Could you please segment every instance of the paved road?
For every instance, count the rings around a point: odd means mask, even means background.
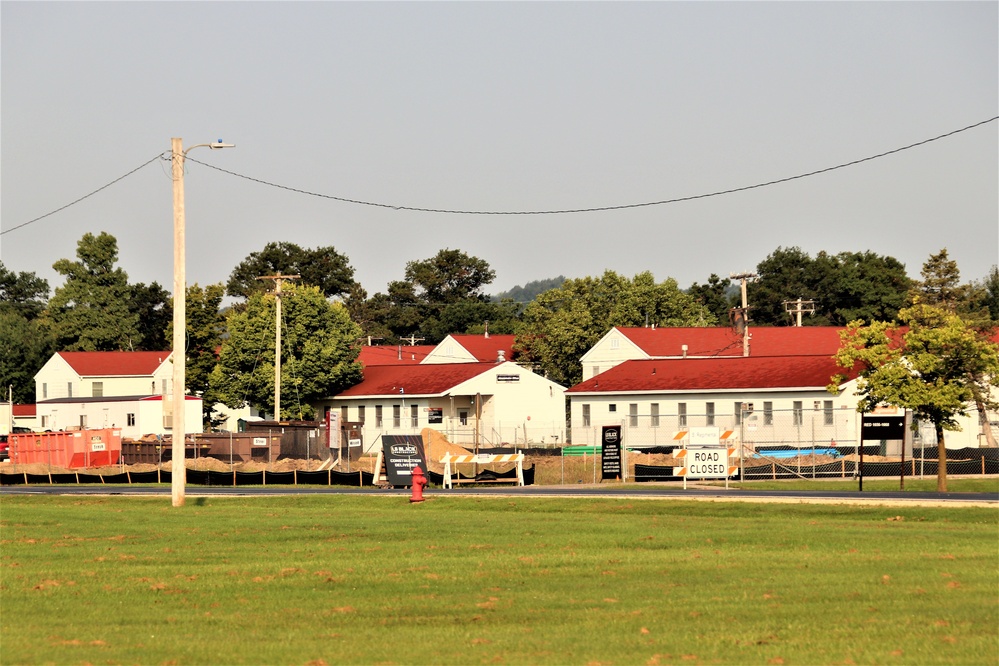
[[[831,503],[900,506],[974,506],[999,507],[999,493],[871,492],[841,491],[817,491],[730,489],[700,486],[687,488],[655,484],[631,484],[627,485],[605,485],[498,487],[461,488],[450,490],[433,489],[426,492],[427,500],[448,496],[486,497],[538,497],[621,498],[634,499],[809,503]],[[361,495],[392,497],[402,500],[410,496],[407,489],[383,489],[372,487],[298,487],[285,485],[225,487],[187,486],[186,497],[260,497],[286,495]],[[139,497],[170,497],[171,487],[94,485],[72,486],[0,486],[0,496],[21,495],[91,495]]]

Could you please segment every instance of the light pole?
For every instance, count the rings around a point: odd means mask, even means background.
[[[186,453],[185,410],[186,328],[186,278],[185,253],[184,166],[187,152],[198,147],[208,147],[213,150],[235,146],[221,141],[215,143],[197,144],[183,151],[182,138],[171,138],[173,194],[174,237],[173,323],[173,367],[171,403],[172,411],[171,429],[172,433],[172,506],[177,507],[184,506],[186,477],[185,458]]]

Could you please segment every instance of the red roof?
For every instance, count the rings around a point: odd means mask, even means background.
[[[14,404],[12,409],[14,417],[32,417],[36,416],[36,404]]]
[[[362,346],[358,359],[363,366],[392,365],[410,365],[419,363],[433,350],[435,346],[422,345],[418,346]]]
[[[502,350],[507,361],[511,360],[513,347],[516,335],[482,335],[462,334],[450,336],[476,359],[481,362],[497,362],[498,352]]]
[[[496,363],[455,363],[453,364],[433,364],[402,366],[395,365],[373,366],[364,368],[364,378],[362,382],[338,394],[336,398],[399,395],[440,395],[457,385],[496,367]]]
[[[844,372],[830,356],[798,356],[777,357],[692,358],[680,359],[630,360],[568,389],[568,393],[645,392],[678,392],[749,389],[814,388],[827,386],[833,376]]]
[[[617,328],[621,333],[648,355],[654,357],[683,357],[682,345],[687,345],[686,356],[742,356],[743,350],[742,335],[737,333],[730,327],[682,327],[678,328]],[[844,327],[750,327],[750,356],[775,356],[833,354],[839,349],[840,343],[839,333]]]
[[[131,352],[119,351],[97,352],[85,352],[81,351],[63,352],[58,353],[80,377],[105,376],[151,376],[170,355],[170,351],[135,351]]]

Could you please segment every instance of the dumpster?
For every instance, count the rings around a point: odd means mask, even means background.
[[[122,446],[121,429],[116,429],[85,430],[19,434],[9,436],[9,446],[10,461],[15,464],[26,464],[39,463],[68,469],[107,466],[117,464],[120,458]]]

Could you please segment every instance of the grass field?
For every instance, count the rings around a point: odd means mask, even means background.
[[[435,497],[418,506],[396,495],[188,499],[187,507],[171,509],[168,499],[4,497],[0,506],[0,662],[7,664],[741,664],[996,664],[999,659],[999,517],[994,509],[741,504],[609,499],[503,499]]]

